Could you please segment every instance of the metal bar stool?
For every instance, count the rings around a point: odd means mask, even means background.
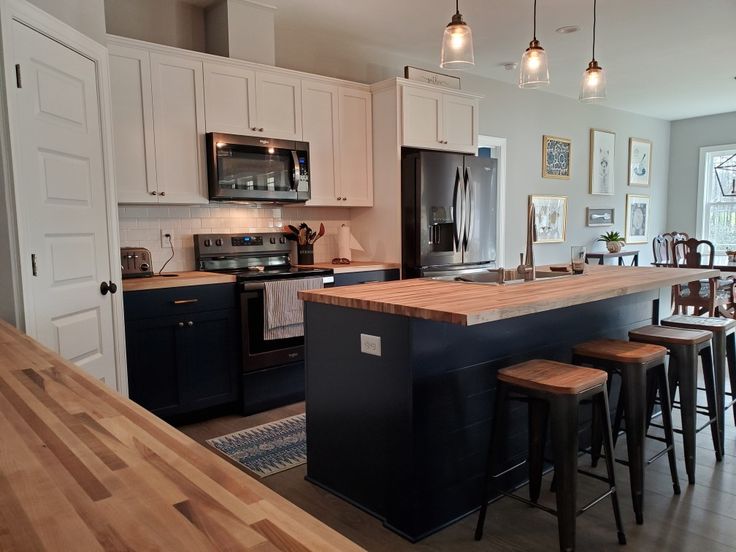
[[[573,364],[585,365],[604,370],[609,374],[609,394],[612,375],[620,375],[622,384],[617,410],[616,423],[620,424],[621,415],[625,416],[628,461],[616,460],[629,468],[632,498],[637,524],[643,524],[644,467],[668,453],[674,492],[679,496],[680,490],[674,447],[674,437],[671,414],[671,404],[665,363],[667,355],[667,348],[657,345],[608,339],[600,339],[579,344],[573,348]],[[646,424],[648,383],[654,387],[654,394],[658,390],[662,404],[665,433],[665,439],[647,435]],[[645,436],[666,443],[666,448],[650,459],[645,460]],[[601,449],[602,434],[599,428],[600,420],[594,416],[592,454],[595,466]],[[618,427],[614,426],[613,435],[615,445]]]
[[[485,489],[474,539],[481,540],[488,504],[493,488],[493,481],[526,462],[495,474],[498,453],[503,447],[502,431],[505,426],[506,402],[508,398],[519,398],[529,403],[529,487],[530,499],[498,490],[503,494],[557,516],[560,550],[567,552],[575,550],[576,517],[607,497],[611,497],[619,544],[626,544],[626,539],[622,524],[615,483],[611,427],[608,411],[608,398],[606,390],[607,373],[600,370],[545,360],[534,360],[499,370],[494,419],[492,428]],[[590,400],[604,422],[604,446],[606,453],[607,478],[578,469],[578,413],[581,402]],[[539,504],[548,413],[551,420],[551,426],[556,484],[556,510]],[[609,489],[603,494],[578,510],[576,500],[578,472],[607,483]]]
[[[679,403],[673,400],[673,405],[681,410],[682,428],[673,430],[683,435],[683,444],[686,468],[689,484],[695,484],[696,434],[710,425],[716,458],[719,463],[722,459],[717,403],[715,375],[713,367],[711,343],[713,333],[706,330],[696,330],[650,325],[628,332],[631,341],[655,344],[666,347],[670,354],[669,372],[670,396],[674,397],[678,387],[680,399]],[[699,409],[697,403],[697,373],[699,355],[702,361],[707,400],[707,410]],[[708,422],[700,427],[696,427],[697,414],[708,415]],[[647,418],[649,423],[653,406],[653,400]]]
[[[721,451],[725,453],[725,411],[736,403],[734,399],[736,395],[736,320],[728,318],[716,317],[705,317],[682,315],[677,315],[662,320],[661,324],[665,326],[701,330],[707,330],[713,332],[713,350],[720,435]],[[731,391],[727,393],[725,384],[726,364],[728,367]],[[734,418],[736,424],[736,409],[733,410]],[[730,398],[729,403],[725,399],[727,394]]]

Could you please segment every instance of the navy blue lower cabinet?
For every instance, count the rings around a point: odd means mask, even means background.
[[[359,272],[343,273],[336,273],[334,276],[335,282],[335,286],[343,286],[375,282],[398,280],[400,279],[400,269],[389,269],[387,270],[376,270]]]
[[[630,329],[657,322],[662,304],[669,305],[669,288],[620,297],[471,326],[465,326],[310,302],[305,303],[306,343],[306,402],[308,445],[307,479],[375,515],[390,529],[412,541],[419,540],[473,512],[479,508],[488,454],[498,369],[523,361],[538,358],[569,362],[573,345],[591,339],[605,337],[625,339]],[[528,456],[527,409],[523,403],[511,402],[500,468],[511,468]],[[510,470],[497,484],[509,490],[527,481],[527,467]],[[361,333],[381,337],[381,356],[361,353]],[[582,410],[580,430],[583,444],[589,439],[590,408]],[[616,383],[612,405],[618,395]]]
[[[237,401],[239,396],[239,377],[241,353],[240,324],[235,285],[224,284],[189,288],[185,291],[175,291],[171,289],[131,292],[124,294],[129,392],[130,398],[159,417],[167,418]]]

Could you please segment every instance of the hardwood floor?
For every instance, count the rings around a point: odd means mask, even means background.
[[[635,524],[629,489],[628,469],[621,465],[616,466],[617,483],[629,546],[623,547],[617,545],[615,527],[609,501],[602,502],[578,518],[577,533],[578,551],[637,551],[666,550],[672,552],[723,552],[736,550],[736,431],[732,412],[728,410],[726,420],[726,455],[722,464],[715,461],[709,430],[698,434],[696,485],[688,486],[682,456],[682,440],[677,436],[677,451],[682,494],[674,497],[666,458],[659,459],[647,469],[645,479],[645,523],[641,527]],[[368,550],[397,552],[410,551],[534,551],[557,550],[557,525],[554,516],[509,499],[498,501],[489,506],[484,540],[475,543],[473,536],[477,515],[473,514],[417,544],[412,544],[384,528],[380,521],[333,495],[305,481],[306,465],[261,479],[262,483]],[[303,402],[249,417],[229,416],[179,428],[198,442],[218,436],[304,412]],[[579,479],[579,505],[597,495],[602,484],[581,475]],[[555,496],[543,490],[542,502],[553,506]],[[617,451],[618,458],[625,457],[625,443],[620,439]],[[648,454],[658,451],[659,443],[648,440]],[[581,456],[581,465],[587,467],[588,459]],[[549,489],[549,475],[543,489]],[[675,415],[675,423],[679,425],[679,416]]]

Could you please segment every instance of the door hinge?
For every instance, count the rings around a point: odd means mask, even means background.
[[[32,254],[31,256],[32,264],[32,275],[34,276],[38,276],[37,265],[36,254]]]
[[[15,65],[16,80],[17,88],[22,88],[21,69],[20,63]]]

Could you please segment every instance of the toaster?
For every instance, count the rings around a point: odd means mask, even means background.
[[[148,249],[139,247],[121,247],[121,256],[122,278],[150,277],[153,276],[153,271],[151,254]]]

